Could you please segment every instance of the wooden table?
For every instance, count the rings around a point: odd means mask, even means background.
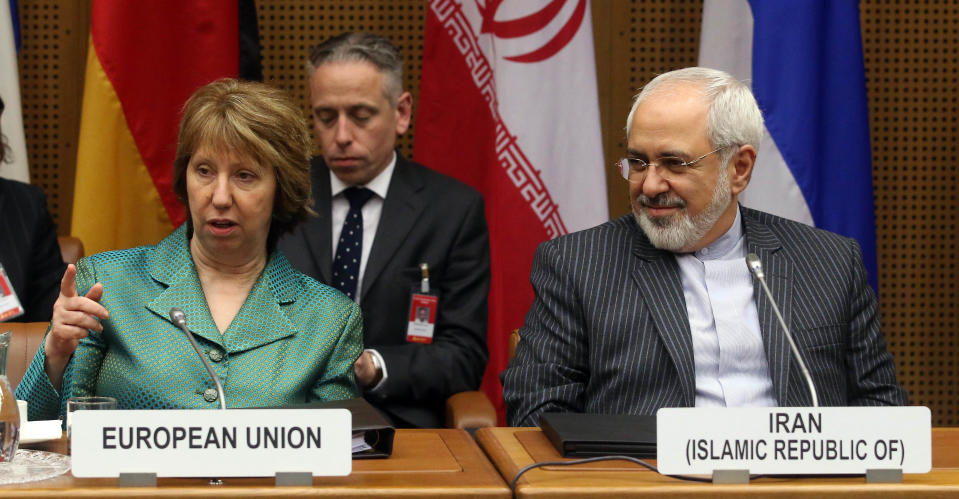
[[[117,479],[75,478],[69,473],[47,480],[22,484],[0,486],[0,495],[25,497],[63,496],[76,497],[175,497],[218,496],[241,497],[286,496],[327,496],[348,497],[352,496],[415,497],[509,497],[509,491],[499,474],[469,435],[463,430],[432,429],[428,430],[396,430],[393,455],[388,459],[354,460],[352,474],[345,477],[314,477],[313,487],[276,487],[272,478],[225,478],[222,485],[210,485],[207,479],[158,479],[157,487],[119,487]],[[64,453],[66,449],[65,439],[49,443],[29,445],[24,448]]]
[[[933,471],[927,474],[906,474],[900,484],[866,484],[864,477],[759,478],[746,485],[717,485],[682,481],[664,476],[629,462],[613,461],[563,467],[558,466],[533,469],[522,476],[517,487],[517,497],[590,497],[605,496],[628,497],[742,497],[819,497],[831,495],[853,498],[895,497],[910,498],[935,497],[959,497],[959,428],[935,428],[933,432]],[[484,428],[477,432],[476,438],[508,484],[519,469],[534,462],[564,460],[538,428]]]

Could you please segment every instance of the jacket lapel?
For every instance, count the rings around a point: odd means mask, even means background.
[[[270,343],[297,333],[297,328],[280,306],[294,302],[303,288],[292,267],[281,253],[274,252],[238,313],[223,336],[227,352],[240,352]]]
[[[426,202],[418,193],[423,187],[423,181],[397,151],[396,164],[383,207],[381,216],[364,273],[361,294],[361,300],[373,285],[417,221],[426,206]]]
[[[297,333],[296,327],[279,306],[294,302],[302,289],[302,285],[296,277],[296,272],[280,252],[274,252],[227,331],[221,335],[213,320],[189,251],[184,225],[157,245],[149,263],[151,278],[167,287],[145,306],[170,324],[169,311],[174,306],[184,311],[190,331],[196,335],[221,346],[231,353],[251,349]]]
[[[790,265],[785,255],[780,250],[782,245],[777,236],[764,224],[759,221],[755,213],[748,209],[741,208],[747,251],[758,255],[763,265],[766,282],[787,325],[791,323],[792,277]],[[788,398],[789,375],[793,359],[785,334],[774,313],[773,307],[758,281],[754,281],[754,295],[774,393],[780,406],[786,406],[792,403]]]
[[[305,240],[305,244],[312,256],[312,261],[317,262],[319,274],[323,282],[328,284],[331,280],[332,262],[332,225],[331,218],[332,214],[330,172],[321,157],[315,157],[311,171],[312,190],[314,201],[314,210],[318,215],[310,219],[305,230],[300,231]]]
[[[679,374],[681,383],[683,400],[686,406],[695,406],[695,368],[690,327],[677,263],[670,252],[659,250],[654,247],[637,226],[632,251],[639,260],[639,264],[632,273],[632,278],[642,291],[642,295],[657,331]]]
[[[170,308],[178,307],[185,313],[188,327],[194,334],[214,343],[222,345],[221,337],[213,321],[194,266],[191,257],[186,236],[186,225],[184,224],[158,244],[150,257],[149,267],[151,278],[167,287],[146,305],[147,308],[172,325],[169,315]]]

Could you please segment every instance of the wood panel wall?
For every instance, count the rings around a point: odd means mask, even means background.
[[[19,15],[21,30],[21,51],[19,57],[19,71],[24,125],[31,172],[31,183],[41,186],[47,195],[48,205],[61,234],[68,234],[72,209],[74,174],[79,133],[79,120],[82,97],[87,41],[89,33],[90,0],[63,1],[49,0],[19,1]]]
[[[900,378],[914,403],[931,407],[935,425],[959,425],[959,350],[956,319],[957,253],[957,181],[956,151],[959,104],[959,3],[940,1],[918,3],[904,0],[861,0],[860,5],[870,112],[879,263],[880,296],[885,335],[895,356]],[[89,21],[89,0],[20,0],[23,41],[20,65],[32,182],[43,187],[61,233],[69,233],[75,157]],[[640,86],[658,73],[696,63],[702,0],[593,0],[592,11],[606,164],[613,162],[624,151],[624,123],[631,97]],[[310,46],[328,36],[351,30],[375,31],[391,37],[406,54],[405,83],[417,98],[426,7],[421,0],[260,0],[258,6],[265,79],[290,90],[308,110],[304,63]],[[608,177],[610,216],[628,213],[625,186],[610,167]],[[411,155],[415,126],[399,143],[404,154]],[[841,167],[842,158],[821,158]]]
[[[957,217],[959,210],[957,199],[957,120],[959,105],[959,3],[874,0],[860,3],[869,104],[881,307],[886,337],[895,356],[900,379],[914,403],[931,407],[935,425],[959,425],[959,325],[957,321]]]

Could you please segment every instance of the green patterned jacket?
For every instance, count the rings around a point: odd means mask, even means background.
[[[184,334],[168,319],[170,307],[179,307],[185,312],[188,325],[222,381],[229,407],[271,407],[326,400],[346,399],[358,396],[352,365],[362,351],[362,319],[359,307],[342,294],[296,271],[280,252],[273,252],[238,314],[222,336],[213,321],[190,254],[184,225],[156,245],[97,254],[78,261],[76,289],[82,295],[96,282],[104,283],[102,303],[110,313],[101,333],[92,332],[80,342],[64,373],[62,394],[54,389],[44,371],[45,354],[42,345],[17,389],[17,398],[28,400],[30,420],[55,419],[63,415],[68,397],[98,395],[116,397],[120,409],[217,409],[214,384]]]

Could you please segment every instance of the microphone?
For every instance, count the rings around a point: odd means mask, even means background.
[[[192,333],[187,327],[185,313],[177,307],[170,308],[169,314],[171,321],[184,332],[203,364],[215,384],[218,395],[221,410],[226,410],[226,405],[225,394],[220,380],[210,364],[202,352]]]
[[[760,283],[765,294],[769,300],[775,315],[782,327],[791,349],[792,354],[797,361],[810,393],[813,407],[819,407],[816,389],[807,367],[800,354],[789,329],[785,322],[775,301],[766,283],[761,261],[757,255],[753,253],[749,253],[745,258],[747,266],[751,272]]]

